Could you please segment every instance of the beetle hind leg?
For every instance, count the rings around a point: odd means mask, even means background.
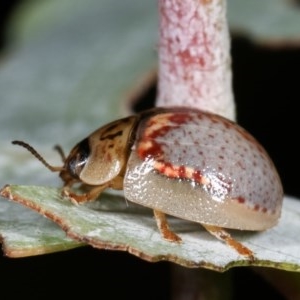
[[[163,212],[157,210],[153,210],[155,219],[156,219],[157,227],[159,228],[160,232],[164,239],[168,240],[168,241],[180,243],[182,241],[180,237],[172,231],[170,230],[166,216]]]
[[[226,231],[223,228],[211,225],[201,224],[206,230],[218,239],[225,242],[228,245],[233,248],[240,254],[247,257],[252,260],[254,259],[254,255],[252,251],[248,248],[239,242],[237,241]]]

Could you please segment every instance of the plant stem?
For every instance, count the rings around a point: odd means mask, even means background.
[[[160,28],[159,55],[159,63],[158,94],[156,102],[156,106],[174,106],[178,105],[192,107],[213,112],[224,116],[231,119],[235,119],[235,113],[231,81],[231,70],[230,45],[227,21],[226,16],[226,4],[225,0],[159,0]]]

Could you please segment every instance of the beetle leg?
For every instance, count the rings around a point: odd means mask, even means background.
[[[162,212],[157,210],[153,210],[157,225],[163,238],[169,241],[180,243],[181,242],[181,238],[172,231],[169,228],[168,222],[166,218],[166,215]]]
[[[62,193],[62,195],[68,198],[72,203],[77,204],[95,200],[102,192],[103,190],[107,188],[107,185],[102,185],[94,187],[86,193],[81,194],[77,194],[71,191],[71,189],[67,186],[64,187]]]
[[[233,238],[231,236],[228,232],[223,229],[223,228],[211,225],[201,224],[206,230],[220,240],[224,241],[226,244],[233,248],[240,254],[244,256],[248,256],[252,261],[254,259],[254,255],[252,251],[251,250],[240,243]]]

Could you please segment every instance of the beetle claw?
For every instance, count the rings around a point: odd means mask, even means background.
[[[97,198],[106,187],[107,186],[99,186],[92,188],[89,192],[81,194],[77,194],[72,192],[69,187],[67,187],[63,188],[62,195],[63,196],[67,198],[74,204],[79,205],[77,204],[82,204],[89,201],[93,201],[97,199]]]
[[[250,260],[254,260],[254,253],[248,248],[239,242],[232,238],[230,234],[226,231],[223,228],[211,225],[203,224],[201,224],[206,230],[218,239],[225,242],[228,245],[233,248],[240,254],[249,258]]]
[[[83,202],[80,198],[79,200],[78,197],[81,197],[81,199],[83,195],[78,195],[72,192],[68,189],[64,188],[62,191],[61,195],[65,198],[66,198],[73,204],[78,205]]]

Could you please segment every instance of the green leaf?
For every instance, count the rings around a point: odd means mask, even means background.
[[[235,33],[242,35],[246,35],[257,42],[275,45],[284,45],[299,44],[300,22],[300,7],[297,1],[273,0],[228,0],[228,17],[231,30]]]
[[[151,1],[142,1],[126,0],[122,1],[72,0],[52,0],[50,1],[31,1],[16,14],[12,27],[16,42],[11,44],[10,55],[3,57],[0,72],[0,98],[5,104],[5,109],[0,114],[0,127],[7,129],[0,133],[2,142],[13,138],[22,139],[30,137],[31,141],[37,141],[42,145],[52,145],[58,142],[67,141],[70,147],[96,127],[117,117],[123,116],[128,113],[135,90],[140,90],[156,68],[157,55],[155,50],[158,32],[156,4]]]
[[[224,271],[231,267],[248,265],[270,267],[293,271],[300,271],[300,255],[299,250],[300,238],[297,233],[300,225],[300,206],[298,201],[290,197],[286,197],[281,220],[277,226],[265,232],[256,233],[233,231],[233,236],[255,253],[255,259],[252,261],[240,255],[234,250],[213,237],[198,224],[170,217],[170,227],[182,237],[183,244],[173,243],[163,240],[156,226],[151,210],[125,201],[122,196],[102,195],[101,200],[84,205],[74,205],[67,199],[62,198],[60,189],[30,186],[6,186],[2,191],[2,195],[27,206],[58,223],[66,231],[67,235],[81,242],[85,242],[97,248],[103,249],[124,250],[149,261],[167,260],[187,267],[202,267],[219,271]]]
[[[14,205],[7,201],[1,201],[0,210],[0,227],[1,237],[3,241],[3,250],[6,255],[10,257],[22,257],[48,253],[66,250],[81,246],[83,243],[79,243],[72,239],[67,237],[65,233],[58,225],[34,212],[19,205]]]

